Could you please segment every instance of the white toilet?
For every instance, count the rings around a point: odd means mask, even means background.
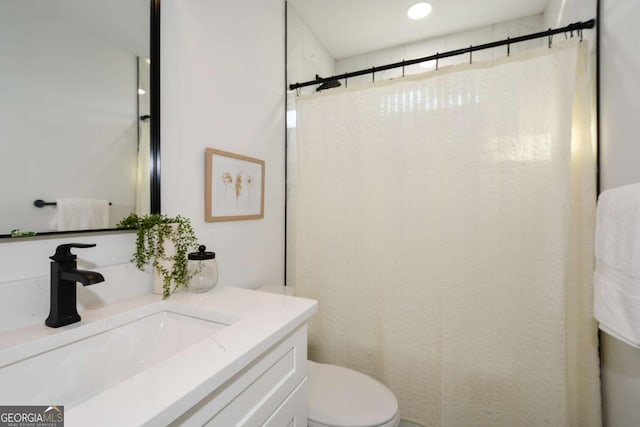
[[[308,419],[307,423],[309,427],[398,427],[400,420],[397,399],[387,387],[369,376],[350,369],[334,365],[318,363],[308,360]],[[257,290],[289,295],[293,295],[293,291],[290,287],[276,286],[264,286]]]
[[[397,399],[387,387],[374,379],[357,371],[334,365],[318,363],[308,360],[308,419],[307,423],[309,427],[340,427],[345,426],[378,427],[397,427],[400,421]]]

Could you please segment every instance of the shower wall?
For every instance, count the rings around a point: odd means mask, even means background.
[[[316,74],[325,77],[333,75],[335,70],[335,60],[321,42],[309,28],[293,6],[287,2],[287,84],[308,81],[314,79]]]
[[[516,19],[479,28],[424,40],[336,60],[336,74],[379,66],[404,60],[412,59],[469,46],[526,34],[539,31],[543,28],[542,23],[543,19],[541,14],[532,16]],[[505,56],[507,52],[505,47],[474,52],[473,61],[489,60]],[[405,74],[413,74],[433,70],[435,66],[435,61],[429,63],[413,65],[405,67]],[[533,40],[511,46],[511,52],[514,53],[543,45],[544,40]],[[439,67],[469,62],[468,54],[439,60]],[[397,68],[376,73],[376,81],[390,78],[402,77],[402,68]],[[349,79],[349,83],[366,82],[372,80],[370,74]]]

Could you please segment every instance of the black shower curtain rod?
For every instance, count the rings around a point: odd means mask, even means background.
[[[408,60],[351,72],[324,78],[318,78],[314,80],[301,83],[290,84],[289,89],[291,90],[338,80],[364,75],[373,74],[374,78],[376,72],[403,67],[429,61],[466,54],[472,55],[472,52],[508,45],[508,55],[509,53],[509,45],[517,43],[545,37],[549,37],[549,45],[551,48],[552,36],[557,34],[578,32],[580,36],[583,29],[593,29],[595,26],[595,18],[587,21],[573,23],[561,28],[551,29],[544,31],[502,40],[459,49],[445,52],[410,60]]]

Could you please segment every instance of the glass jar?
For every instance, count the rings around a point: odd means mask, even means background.
[[[202,292],[206,292],[210,290],[216,285],[218,278],[218,268],[214,252],[206,252],[206,246],[202,245],[198,247],[198,252],[193,252],[188,254],[188,270],[190,277],[188,288],[190,291],[198,293]]]

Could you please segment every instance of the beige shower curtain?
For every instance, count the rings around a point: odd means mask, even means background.
[[[419,76],[357,88],[341,89],[297,99],[297,151],[292,193],[294,221],[290,272],[298,294],[319,300],[320,308],[310,327],[310,359],[352,367],[378,379],[390,387],[399,400],[402,418],[428,426],[600,426],[600,407],[596,326],[591,317],[592,246],[595,199],[589,92],[584,46],[571,43],[492,62],[454,67]]]

